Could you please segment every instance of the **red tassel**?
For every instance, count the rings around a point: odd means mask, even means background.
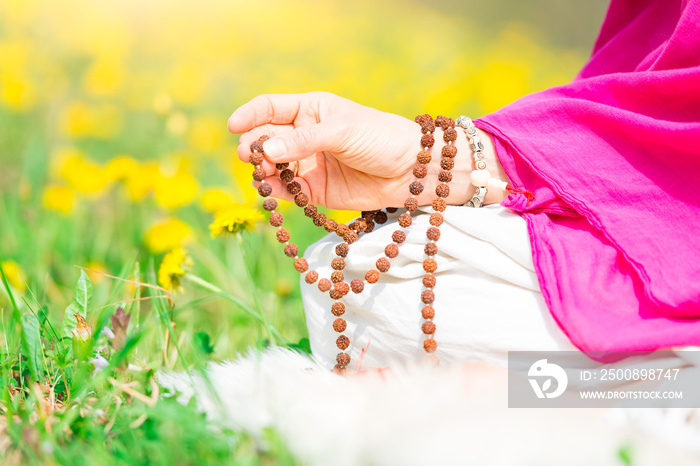
[[[535,197],[535,195],[531,192],[527,190],[519,189],[513,187],[509,184],[508,183],[505,189],[514,194],[522,194],[527,198],[528,202],[534,201]]]

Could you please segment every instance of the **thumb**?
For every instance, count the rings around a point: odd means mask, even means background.
[[[338,136],[339,132],[336,125],[323,122],[314,125],[298,127],[293,130],[265,141],[263,145],[263,150],[270,160],[279,163],[303,159],[317,152],[327,150],[331,150],[337,146],[339,140]]]

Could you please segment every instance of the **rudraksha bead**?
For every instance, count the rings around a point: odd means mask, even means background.
[[[444,157],[450,158],[454,158],[456,156],[457,152],[457,148],[453,145],[444,145],[441,151],[441,155]]]
[[[437,348],[437,343],[433,338],[429,338],[425,340],[423,345],[426,352],[431,353],[435,352]]]
[[[413,174],[416,178],[421,179],[426,177],[428,170],[427,171],[427,166],[423,164],[416,164],[413,170]]]
[[[285,183],[290,183],[295,177],[294,171],[293,171],[289,169],[283,169],[279,175],[279,178]]]
[[[348,348],[350,343],[349,339],[348,337],[344,335],[340,335],[337,339],[336,341],[336,345],[339,349],[344,350]]]
[[[351,360],[350,356],[346,353],[339,353],[336,358],[336,360],[339,366],[344,367],[345,367],[349,364]]]
[[[388,259],[384,257],[380,257],[376,262],[376,265],[377,269],[381,272],[387,272],[389,269],[391,264],[390,263]]]
[[[421,123],[421,129],[422,133],[431,133],[435,131],[435,123],[432,121],[426,121],[428,122]]]
[[[432,147],[434,144],[435,140],[433,135],[431,134],[424,134],[421,138],[421,146],[426,147]]]
[[[399,225],[404,228],[409,227],[412,223],[412,219],[410,214],[408,213],[404,213],[399,216],[398,221]]]
[[[331,261],[331,267],[335,270],[343,270],[345,267],[345,262],[342,258],[339,257],[335,258]]]
[[[330,371],[338,375],[345,375],[348,371],[347,367],[343,367],[338,364],[336,364],[332,370]]]
[[[438,175],[438,180],[443,183],[448,183],[452,180],[453,176],[451,172],[447,171],[440,171]]]
[[[449,196],[450,190],[448,185],[443,183],[437,186],[435,191],[437,195],[438,196],[442,198],[446,198]]]
[[[364,288],[364,282],[359,279],[355,279],[350,282],[351,289],[354,293],[358,294],[362,292]]]
[[[326,278],[321,278],[323,279],[319,280],[318,286],[319,290],[323,292],[327,292],[331,289],[333,284],[330,280]]]
[[[366,220],[373,220],[376,214],[376,211],[361,211],[361,218],[365,219]]]
[[[346,243],[351,244],[358,240],[358,235],[355,231],[351,230],[349,230],[343,237]]]
[[[313,221],[314,225],[320,227],[325,226],[327,218],[326,218],[325,214],[321,213],[317,213],[317,214],[314,218],[313,216]]]
[[[434,242],[431,242],[427,243],[424,249],[425,254],[429,256],[433,256],[437,254],[438,250],[437,246]]]
[[[280,213],[276,212],[274,212],[270,215],[269,220],[269,222],[272,226],[277,227],[281,226],[283,223],[283,217]]]
[[[276,163],[276,169],[280,171],[282,171],[288,168],[289,164],[288,162],[285,162],[281,163]]]
[[[344,279],[344,275],[342,272],[338,271],[334,271],[331,275],[331,281],[334,283],[338,283],[343,281]]]
[[[432,225],[438,227],[443,224],[444,218],[440,213],[435,212],[430,215],[429,222]]]
[[[421,296],[421,301],[426,304],[430,304],[434,302],[435,296],[434,292],[429,289],[427,290],[422,291]]]
[[[410,198],[407,198],[404,204],[404,208],[405,207],[407,211],[412,212],[418,209],[418,204],[417,200],[413,197],[408,197]]]
[[[277,208],[278,204],[277,200],[275,199],[265,199],[263,203],[263,208],[267,211],[273,211]]]
[[[387,207],[386,210],[387,213],[391,213],[392,214],[396,212],[397,212],[398,208],[394,207]]]
[[[314,218],[317,215],[318,211],[317,207],[311,204],[309,204],[304,208],[304,212],[306,216],[310,218]]]
[[[424,306],[421,312],[423,318],[426,319],[430,319],[434,318],[435,314],[435,311],[433,307],[429,305],[425,305],[427,306]]]
[[[263,154],[260,152],[253,152],[250,157],[250,163],[255,166],[259,165],[263,162],[264,158]]]
[[[270,184],[266,183],[262,183],[258,188],[258,192],[260,196],[265,197],[269,197],[272,192],[272,188]]]
[[[310,271],[305,275],[305,280],[307,284],[312,284],[316,282],[318,278],[318,273],[315,271]]]
[[[405,233],[399,230],[395,230],[392,235],[392,239],[395,243],[399,244],[403,243],[406,239],[406,237]]]
[[[290,194],[295,195],[301,192],[301,185],[299,182],[293,181],[287,185],[287,190]]]
[[[290,234],[289,233],[286,229],[282,228],[279,228],[276,234],[277,238],[277,239],[280,243],[284,243],[288,242],[290,238]]]
[[[306,272],[308,269],[308,264],[305,258],[301,257],[298,257],[294,262],[294,266],[297,271],[301,273]]]
[[[353,222],[352,227],[355,231],[360,232],[366,232],[367,222],[364,218],[359,218]]]
[[[263,169],[259,168],[254,170],[253,175],[253,179],[256,181],[262,182],[266,177],[265,171]]]
[[[324,227],[325,229],[328,233],[332,233],[336,231],[338,226],[337,222],[331,219],[327,219],[326,224]]]
[[[436,283],[436,278],[434,275],[430,274],[426,274],[423,279],[422,281],[423,285],[427,288],[431,288],[435,287]]]
[[[330,290],[329,294],[330,298],[335,300],[340,299],[344,296],[344,295],[341,290],[336,289],[338,288],[334,288]]]
[[[296,195],[294,199],[295,204],[299,207],[304,207],[308,204],[309,200],[309,198],[305,193],[301,192],[297,194]]]
[[[432,117],[428,114],[423,114],[415,117],[414,121],[417,123],[422,125],[424,123],[429,121],[433,121]]]
[[[433,200],[431,204],[432,208],[436,211],[441,212],[445,210],[447,205],[445,200],[441,198],[437,198]]]
[[[250,147],[251,151],[255,152],[259,152],[259,153],[263,152],[263,141],[257,140],[253,142]]]
[[[350,285],[346,282],[342,281],[335,283],[335,288],[341,292],[343,296],[350,292]]]
[[[418,181],[413,181],[409,186],[409,192],[414,195],[417,195],[421,194],[424,188],[423,184]]]
[[[440,164],[442,170],[448,171],[453,169],[455,164],[455,160],[451,158],[442,158]]]
[[[365,232],[370,232],[374,230],[375,224],[373,221],[366,221]]]
[[[454,141],[457,139],[457,131],[453,128],[447,128],[446,130],[445,128],[443,135],[443,139],[445,142],[449,142]]]
[[[335,251],[336,255],[343,257],[346,257],[349,251],[349,247],[347,243],[341,243],[337,245],[336,244]]]
[[[288,243],[290,244],[285,245],[284,252],[286,256],[294,258],[298,255],[298,247],[297,245],[293,243]]]
[[[343,303],[339,302],[334,302],[331,308],[331,312],[334,316],[338,317],[344,314],[345,312],[345,306]]]
[[[341,333],[346,330],[347,326],[347,324],[345,320],[341,318],[339,318],[334,321],[332,325],[334,330],[339,333]]]
[[[374,222],[375,222],[379,224],[385,224],[388,219],[387,215],[384,211],[380,211],[375,215]]]
[[[421,328],[422,328],[423,333],[427,335],[431,335],[435,333],[436,329],[436,325],[431,321],[427,321],[423,323]]]
[[[437,268],[437,264],[435,260],[431,258],[426,258],[423,262],[423,268],[426,272],[431,273],[435,272]]]
[[[429,164],[432,158],[431,153],[425,150],[421,150],[417,155],[417,161],[421,164]]]
[[[443,127],[445,127],[445,123],[446,117],[442,115],[438,115],[434,120],[436,125],[442,128]]]
[[[397,245],[392,243],[388,244],[385,248],[385,255],[389,258],[393,258],[397,257],[399,253],[399,249]]]
[[[365,278],[368,283],[373,284],[377,282],[379,278],[379,272],[376,270],[370,270],[365,274]]]
[[[341,237],[345,236],[350,230],[350,229],[347,225],[343,224],[338,224],[336,231],[336,234]]]
[[[434,227],[429,227],[426,233],[426,236],[432,241],[438,241],[440,237],[440,231],[438,228]]]

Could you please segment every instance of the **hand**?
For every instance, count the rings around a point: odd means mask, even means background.
[[[297,180],[302,186],[302,191],[308,194],[312,203],[336,209],[369,210],[392,206],[401,207],[409,195],[408,186],[414,179],[412,172],[420,148],[421,127],[406,118],[372,109],[328,93],[314,92],[306,94],[278,95],[263,95],[238,108],[227,121],[230,132],[244,133],[240,138],[238,152],[244,162],[250,161],[250,144],[264,134],[271,137],[263,146],[268,159],[262,163],[267,176],[265,181],[273,187],[272,196],[289,200],[293,199],[276,175],[275,163],[298,161],[299,167]],[[470,198],[468,175],[471,168],[470,154],[465,136],[461,134],[457,142],[458,154],[453,171],[453,180],[450,184],[451,194],[447,202],[460,205]],[[434,189],[437,184],[442,133],[438,127],[435,133],[436,144],[432,151],[433,156],[428,175],[424,180],[425,189],[418,199],[419,205],[428,205],[435,196]]]

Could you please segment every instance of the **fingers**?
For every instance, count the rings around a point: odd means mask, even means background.
[[[234,111],[228,121],[228,129],[233,133],[242,133],[258,126],[269,123],[278,124],[290,124],[294,122],[301,112],[305,114],[314,113],[318,117],[318,104],[323,95],[332,95],[316,92],[303,94],[270,94],[258,96]]]
[[[263,143],[263,148],[269,159],[277,163],[304,159],[316,153],[324,151],[333,151],[344,138],[343,129],[339,123],[328,120],[314,125],[298,127],[291,131],[282,132]]]

